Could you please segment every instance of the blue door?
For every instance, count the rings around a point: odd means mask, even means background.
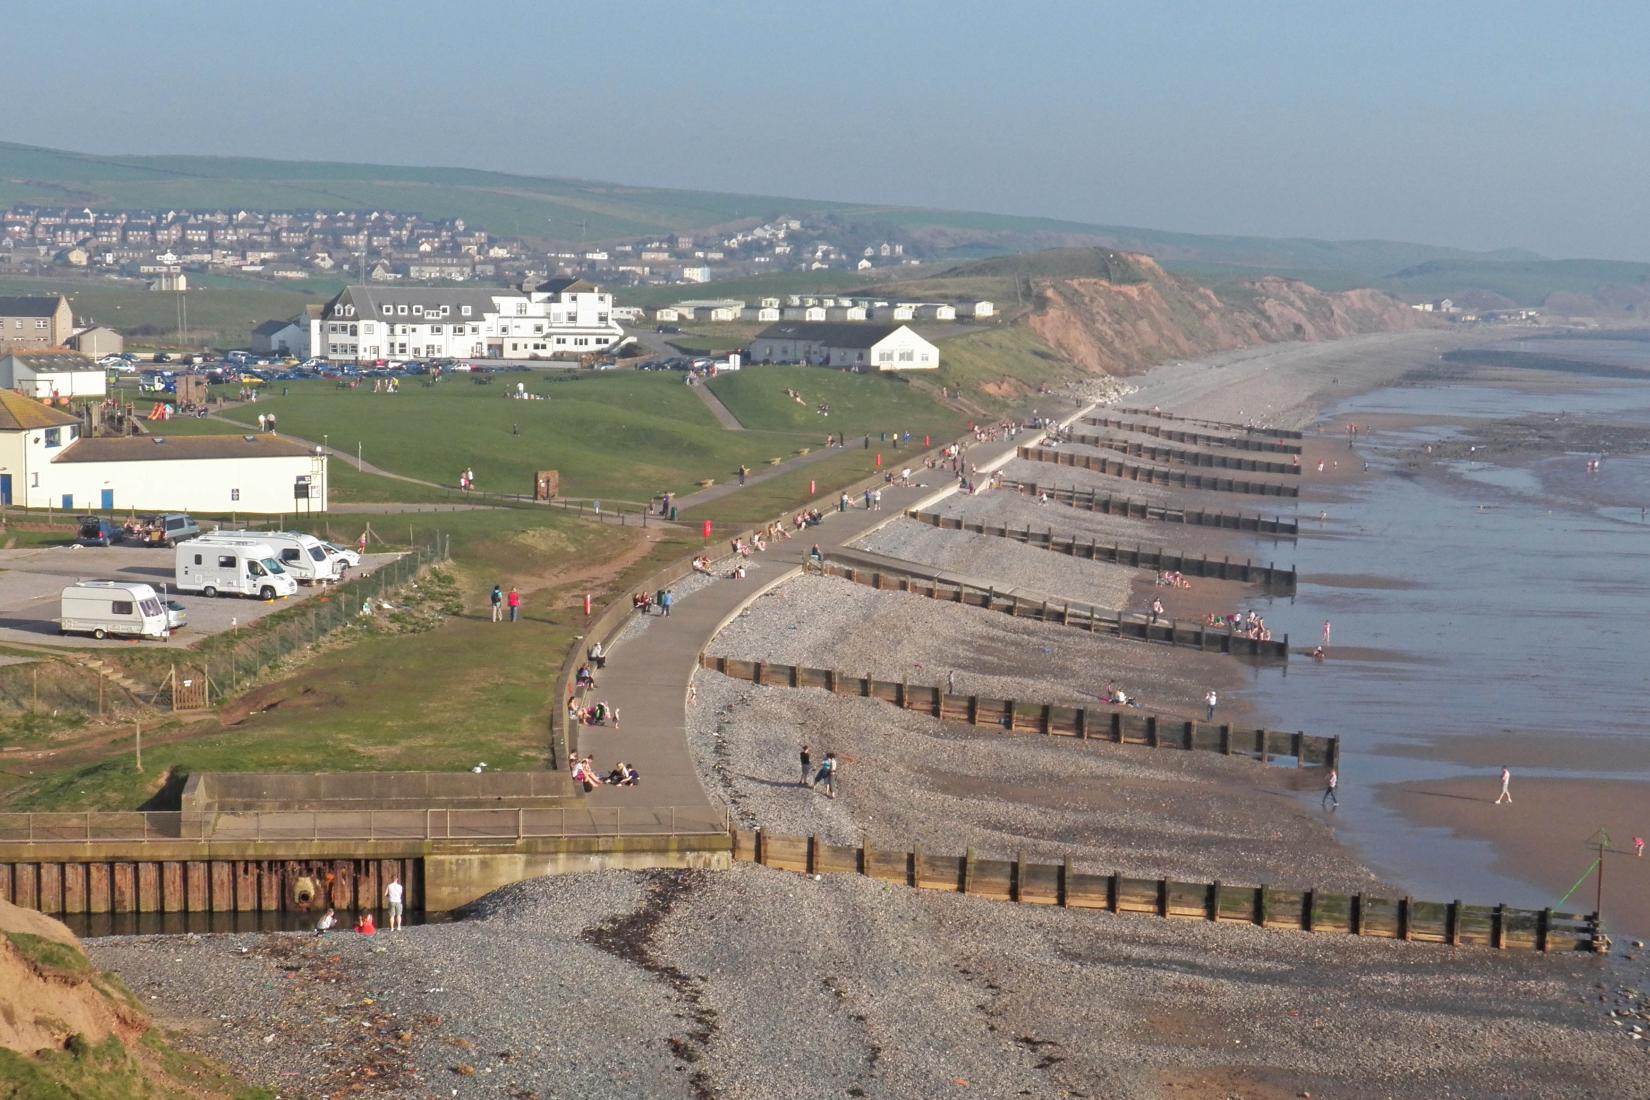
[[[112,489],[103,489],[101,492],[101,502],[100,506],[103,511],[112,510],[114,506],[114,493]]]
[[[72,494],[63,494],[61,507],[65,511],[72,511],[74,507]]]
[[[8,474],[0,474],[0,505],[9,506],[13,503],[12,498],[12,475]]]

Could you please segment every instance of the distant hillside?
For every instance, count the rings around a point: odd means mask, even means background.
[[[957,258],[992,256],[1061,247],[1097,246],[1117,252],[1148,252],[1172,267],[1199,265],[1247,274],[1288,273],[1328,286],[1356,285],[1431,261],[1539,260],[1528,253],[1479,253],[1412,243],[1200,235],[1054,219],[635,186],[571,178],[548,178],[467,169],[187,156],[106,156],[0,143],[0,206],[13,203],[120,208],[394,209],[439,218],[460,218],[495,233],[533,241],[585,239],[592,242],[749,223],[777,216],[829,216],[867,233],[898,233],[939,255]]]
[[[1448,296],[1471,308],[1542,307],[1551,312],[1589,315],[1642,313],[1650,299],[1650,264],[1593,260],[1537,260],[1514,262],[1437,260],[1405,268],[1376,283],[1383,289],[1414,301]]]

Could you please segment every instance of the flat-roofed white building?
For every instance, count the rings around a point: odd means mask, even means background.
[[[0,358],[0,386],[19,390],[29,396],[43,399],[53,397],[104,397],[107,392],[107,371],[83,353],[59,350],[42,351],[18,351]]]

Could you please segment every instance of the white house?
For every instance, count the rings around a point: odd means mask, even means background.
[[[857,323],[836,323],[822,324],[783,322],[765,329],[751,341],[750,362],[804,363],[836,367],[856,367],[886,371],[938,368],[939,352],[935,346],[906,326]]]
[[[888,319],[898,322],[905,322],[915,319],[917,307],[914,303],[897,303],[884,310],[878,310],[879,317],[885,315]]]
[[[51,458],[77,441],[80,423],[76,417],[11,390],[0,390],[0,506],[32,504],[38,492],[43,503],[50,488]],[[44,488],[40,482],[44,470],[47,480]]]
[[[818,305],[807,305],[803,306],[789,306],[781,310],[781,316],[783,320],[813,323],[821,323],[826,321],[826,308]]]
[[[862,322],[867,320],[867,311],[865,307],[852,305],[837,305],[826,308],[826,319],[831,321],[852,322]]]
[[[349,286],[326,304],[311,323],[311,350],[332,361],[366,361],[394,357],[435,358],[535,358],[572,357],[609,348],[624,338],[624,330],[613,314],[612,295],[583,280],[558,277],[528,290]]]
[[[326,456],[302,444],[270,434],[210,436],[146,436],[79,439],[52,456],[47,466],[33,469],[26,502],[32,507],[59,507],[64,510],[126,508],[208,512],[288,513],[326,510],[328,484]],[[39,485],[31,481],[38,472]]]
[[[976,319],[982,319],[994,316],[995,311],[993,302],[986,300],[980,300],[965,308],[966,313]]]
[[[777,306],[746,306],[740,312],[740,319],[746,321],[753,321],[766,323],[779,321],[781,317],[781,311]]]
[[[296,320],[280,321],[274,320],[265,322],[252,329],[250,348],[253,353],[289,356],[304,358],[309,357],[309,323]]]
[[[917,307],[917,317],[923,319],[945,321],[955,321],[957,314],[956,308],[950,304],[938,303],[927,303]]]
[[[674,307],[662,307],[654,310],[654,319],[658,322],[666,322],[670,323],[679,322],[682,318],[680,310]]]
[[[678,281],[688,283],[705,283],[709,281],[710,273],[708,266],[700,265],[683,266],[680,271]]]
[[[20,352],[0,358],[0,386],[20,390],[31,397],[104,397],[107,391],[106,370],[86,356],[77,352],[54,351]]]

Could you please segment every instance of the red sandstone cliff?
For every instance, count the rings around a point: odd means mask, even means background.
[[[1300,282],[1269,276],[1249,282],[1223,296],[1188,279],[1169,274],[1147,255],[1128,254],[1124,257],[1139,275],[1139,282],[1077,277],[1034,280],[1036,304],[1022,319],[1046,344],[1086,371],[1116,375],[1137,373],[1159,362],[1278,341],[1322,341],[1365,333],[1419,329],[1433,323],[1423,314],[1373,289],[1326,293]]]

